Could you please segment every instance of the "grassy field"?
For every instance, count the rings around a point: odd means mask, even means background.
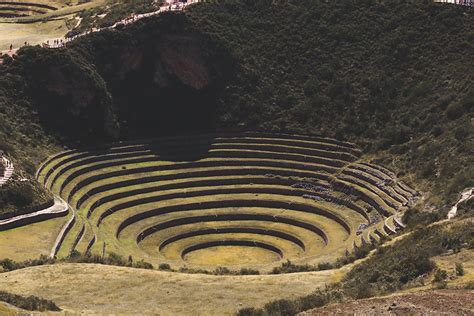
[[[447,256],[438,256],[433,259],[436,263],[439,268],[447,271],[448,275],[455,276],[455,267],[456,263],[462,263],[464,270],[464,275],[460,276],[449,282],[450,285],[458,287],[461,287],[471,282],[474,282],[474,249],[462,249],[459,253],[455,253]]]
[[[11,44],[16,48],[23,46],[24,42],[28,42],[32,45],[35,45],[46,41],[46,40],[63,37],[68,31],[68,29],[64,20],[53,20],[51,21],[25,24],[17,23],[0,23],[0,50],[8,50]]]
[[[271,263],[280,260],[279,256],[271,252],[261,248],[253,248],[247,247],[247,248],[236,246],[230,246],[226,247],[212,247],[192,252],[187,255],[185,260],[191,264],[202,264],[210,259],[212,260],[211,264],[225,266],[242,265],[249,266],[255,264],[260,264]]]
[[[0,258],[9,258],[18,261],[37,258],[41,255],[49,255],[56,239],[64,224],[70,216],[66,217],[61,217],[9,230],[0,232]]]
[[[88,264],[56,264],[56,265],[28,268],[3,274],[0,280],[0,288],[8,288],[13,293],[27,295],[39,295],[44,298],[52,300],[66,311],[89,313],[121,313],[142,314],[151,313],[163,315],[232,315],[240,308],[248,306],[261,306],[272,299],[283,298],[292,298],[311,293],[317,287],[339,280],[341,271],[325,271],[284,275],[236,276],[225,276],[195,275]]]
[[[7,316],[11,316],[18,315],[19,312],[20,314],[20,310],[9,305],[5,303],[0,302],[0,315]]]
[[[26,41],[31,45],[35,45],[40,44],[52,39],[63,38],[73,25],[66,22],[73,18],[74,14],[82,10],[90,9],[104,4],[105,0],[95,0],[82,4],[78,4],[77,1],[48,1],[40,0],[34,3],[52,5],[58,8],[58,10],[49,12],[44,14],[39,14],[26,17],[4,19],[6,18],[0,18],[0,51],[8,50],[11,44],[15,49],[23,46]]]
[[[384,178],[397,184],[393,174],[355,163],[361,161],[359,148],[330,139],[311,141],[277,134],[269,136],[243,134],[236,136],[212,137],[210,142],[207,135],[197,135],[193,142],[188,139],[161,139],[134,144],[113,145],[100,151],[80,152],[75,151],[48,162],[38,175],[38,180],[75,207],[78,215],[76,223],[65,239],[57,256],[66,258],[73,248],[84,253],[93,240],[92,253],[113,252],[126,257],[131,256],[136,260],[143,259],[155,265],[165,262],[171,264],[173,268],[190,267],[214,270],[215,266],[225,264],[237,269],[247,266],[265,272],[289,259],[299,264],[331,262],[342,257],[346,251],[353,252],[353,244],[360,245],[362,240],[355,234],[360,224],[403,208],[400,201],[407,201],[390,186],[379,188]],[[206,241],[221,242],[225,240],[230,243],[257,241],[280,250],[280,256],[262,249],[249,249],[245,246],[226,246],[224,251],[215,246],[183,255],[188,248],[193,249],[197,245],[205,245]],[[243,227],[260,230],[272,229],[297,238],[306,246],[302,250],[287,240],[263,233],[236,232],[232,233],[208,233],[223,226],[227,229]],[[379,207],[374,212],[366,199],[361,200],[344,189],[334,190],[331,183],[333,179],[357,191]],[[173,226],[161,228],[137,243],[138,236],[155,226],[168,224]],[[316,190],[292,188],[294,183],[310,181]],[[312,199],[305,195],[318,194],[319,190],[329,199]],[[176,236],[184,235],[205,230],[200,236],[190,236],[176,240]],[[381,239],[374,233],[376,226],[371,228],[372,239],[366,238],[368,242]],[[145,218],[124,224],[138,214],[145,214]],[[160,244],[170,239],[174,240],[165,249],[159,249]],[[250,254],[261,253],[262,261],[252,259]],[[276,217],[294,222],[277,223]],[[225,216],[226,225],[214,216]],[[384,235],[382,220],[377,229]],[[165,212],[146,217],[159,209]],[[249,254],[239,259],[239,251]],[[257,220],[251,216],[268,216]],[[204,222],[191,222],[201,217]],[[230,216],[245,216],[245,220]],[[352,204],[341,204],[344,200]],[[199,151],[197,158],[192,155]]]
[[[345,273],[352,268],[352,264],[336,270],[277,275],[237,276],[220,276],[174,273],[90,264],[57,264],[55,265],[35,267],[4,273],[0,279],[0,288],[9,288],[12,293],[26,295],[40,295],[44,298],[53,300],[68,313],[118,313],[174,315],[231,315],[241,308],[249,306],[263,306],[267,301],[283,298],[293,298],[310,293],[318,287],[323,287],[327,284],[341,280]],[[448,288],[461,287],[474,279],[474,251],[464,249],[460,253],[433,258],[439,267],[453,273],[454,262],[464,262],[465,276],[448,281]],[[413,294],[432,289],[432,284],[400,292],[401,295]],[[258,295],[249,295],[249,293],[258,293]]]

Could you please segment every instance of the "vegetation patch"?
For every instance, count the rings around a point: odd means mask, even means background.
[[[34,296],[29,296],[27,297],[19,295],[9,293],[4,291],[0,291],[0,301],[5,302],[12,305],[28,311],[39,311],[43,312],[50,311],[62,311],[53,301],[47,300]]]
[[[432,258],[441,254],[460,251],[463,247],[473,249],[474,241],[474,229],[469,221],[464,221],[445,226],[441,225],[435,225],[414,231],[400,240],[387,246],[380,247],[368,258],[355,266],[352,270],[347,273],[342,281],[312,294],[295,300],[280,300],[269,303],[262,309],[248,308],[239,311],[239,315],[293,315],[312,308],[319,307],[332,303],[376,296],[392,293],[399,290],[423,285],[428,276],[434,271],[433,281],[437,287],[445,287],[446,271],[438,269]]]

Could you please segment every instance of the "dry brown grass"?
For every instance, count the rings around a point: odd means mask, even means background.
[[[250,306],[261,306],[270,301],[281,298],[293,298],[310,293],[318,287],[338,280],[341,275],[330,271],[275,275],[235,276],[222,276],[174,273],[111,266],[87,264],[58,264],[54,265],[34,267],[1,274],[0,288],[8,288],[10,292],[25,295],[35,295],[52,300],[59,306],[67,311],[104,314],[119,313],[174,315],[232,315],[240,308]]]
[[[69,31],[64,20],[54,20],[42,23],[41,22],[28,24],[6,23],[0,23],[0,50],[8,50],[11,43],[15,49],[16,48],[23,46],[25,41],[30,43],[30,45],[36,45],[50,39],[62,37]]]
[[[0,51],[8,50],[11,44],[15,49],[23,46],[26,41],[31,45],[37,45],[53,39],[63,38],[70,29],[66,26],[66,20],[70,19],[79,11],[93,8],[104,4],[104,0],[94,0],[79,5],[77,0],[59,0],[55,1],[43,0],[35,0],[34,3],[53,5],[60,9],[44,14],[36,15],[11,19],[0,18]]]
[[[0,315],[5,316],[10,316],[17,315],[19,312],[19,310],[5,303],[0,302]]]
[[[448,280],[448,285],[451,287],[462,287],[468,283],[474,281],[474,249],[463,249],[458,253],[447,255],[434,257],[433,259],[436,263],[439,268],[447,271],[449,276],[454,279]],[[464,275],[454,278],[455,274],[455,267],[456,263],[462,263],[464,270]]]
[[[62,227],[69,217],[70,216],[53,219],[5,231],[0,231],[0,259],[9,258],[18,261],[37,258],[41,255],[49,255],[55,241]]]

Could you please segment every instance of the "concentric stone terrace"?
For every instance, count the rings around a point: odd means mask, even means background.
[[[58,9],[57,4],[53,3],[45,2],[40,3],[36,2],[20,1],[6,1],[0,0],[0,18],[12,18],[25,17],[37,15],[45,14],[52,11],[56,11]]]
[[[37,172],[38,180],[53,192],[67,201],[75,212],[63,240],[57,247],[57,256],[66,256],[73,250],[96,253],[113,252],[154,263],[169,263],[173,268],[186,267],[213,268],[218,265],[269,268],[289,259],[297,263],[314,263],[331,261],[365,242],[373,242],[388,234],[393,234],[401,225],[396,217],[417,193],[397,179],[392,172],[383,167],[365,162],[361,157],[361,151],[353,144],[328,138],[290,135],[245,133],[232,135],[202,135],[186,137],[172,137],[136,142],[115,143],[109,146],[62,152],[48,159]]]

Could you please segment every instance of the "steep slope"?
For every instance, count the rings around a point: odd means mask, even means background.
[[[472,60],[467,52],[473,49],[472,8],[434,4],[391,3],[373,4],[324,4],[317,2],[269,2],[223,1],[192,6],[186,14],[165,14],[118,32],[102,32],[77,41],[64,50],[47,51],[31,48],[22,50],[15,62],[1,68],[1,72],[15,80],[2,88],[20,92],[2,101],[17,104],[32,104],[42,124],[49,132],[74,141],[88,142],[103,139],[170,134],[194,131],[249,129],[323,134],[356,141],[396,170],[410,178],[425,179],[425,191],[434,190],[435,204],[444,204],[444,197],[454,198],[454,194],[472,183],[472,107],[474,103]]]
[[[383,3],[363,2],[320,3],[316,1],[263,1],[230,0],[197,4],[183,14],[166,14],[140,22],[128,28],[83,37],[64,49],[48,50],[32,47],[23,48],[14,59],[6,58],[0,68],[0,146],[13,162],[18,175],[10,188],[1,188],[2,199],[1,212],[12,212],[16,192],[27,193],[29,207],[52,197],[32,178],[40,160],[64,147],[90,146],[112,140],[219,131],[252,130],[322,135],[358,143],[372,162],[388,166],[401,179],[423,193],[424,198],[416,209],[409,210],[404,220],[410,224],[431,222],[444,217],[459,191],[474,185],[473,149],[474,61],[471,53],[474,47],[474,18],[472,8],[429,3],[388,1]],[[423,238],[427,251],[412,248],[419,240],[408,240],[399,247],[376,251],[373,257],[349,273],[348,292],[360,297],[402,289],[424,273],[429,273],[436,269],[430,258],[458,248],[457,241],[472,248],[472,226],[466,226],[464,235],[445,240],[442,231],[436,233],[436,244]],[[74,267],[58,265],[9,273],[19,294],[42,293],[66,307],[71,300],[64,296],[63,286],[44,292],[44,287],[30,288],[36,270],[48,283],[58,268],[61,276],[71,272],[79,290],[91,294],[100,283],[88,284]],[[340,279],[345,272],[344,268],[335,272],[321,272],[326,277],[313,281],[301,274],[304,289],[288,296],[287,289],[279,284],[274,289],[272,276],[252,276],[254,291],[269,290],[247,302],[243,306],[260,306],[273,299],[308,294],[317,285]],[[241,298],[249,293],[247,281],[236,276],[235,280],[244,290],[225,307],[230,312],[236,311]],[[166,282],[182,275],[149,271]],[[120,287],[127,287],[137,274],[127,269],[128,278],[118,283]],[[89,310],[91,298],[74,306],[79,310]],[[49,226],[51,232],[61,227],[48,221],[48,226],[36,226],[36,233]],[[211,290],[210,297],[223,295],[218,285]],[[173,312],[180,306],[162,296]],[[294,287],[298,289],[300,279],[286,275],[282,279],[296,280]],[[36,241],[40,235],[30,231],[29,240]],[[117,277],[113,274],[108,284],[116,286]],[[179,296],[189,303],[189,297],[178,289]],[[87,266],[99,276],[105,275],[95,267]],[[9,279],[5,277],[4,286],[11,286]],[[209,299],[207,295],[202,300],[204,307]],[[5,238],[17,242],[22,238]],[[468,208],[463,216],[470,217]],[[120,301],[130,294],[127,290]],[[56,282],[68,282],[63,277]]]

